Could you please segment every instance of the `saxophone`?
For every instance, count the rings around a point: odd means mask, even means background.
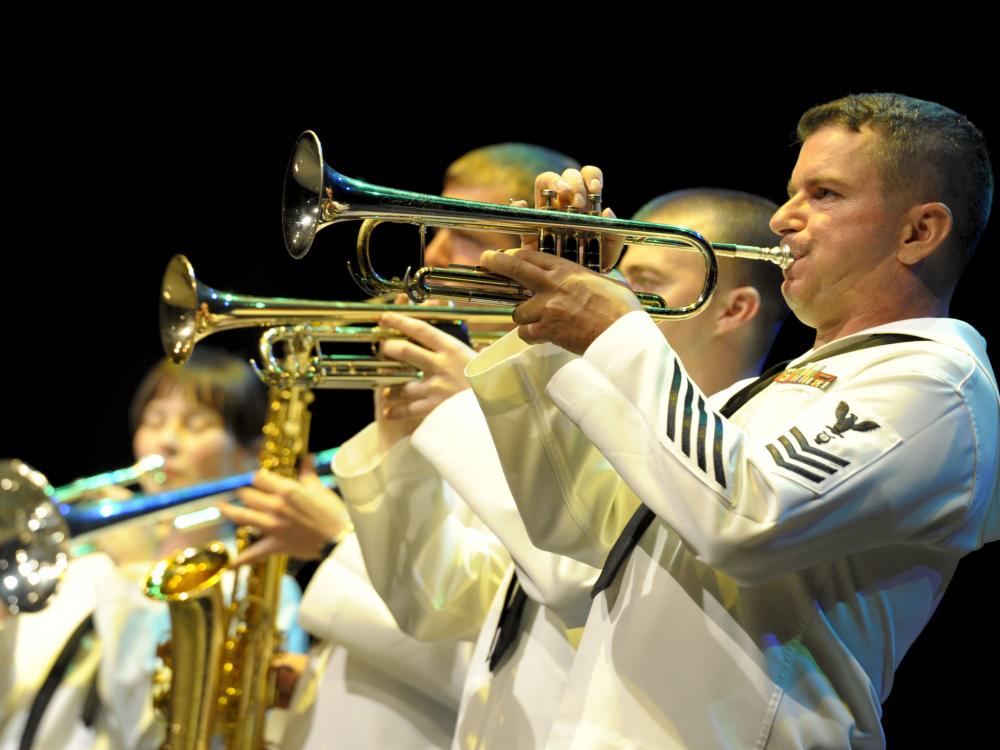
[[[216,542],[203,549],[186,549],[157,564],[147,580],[146,595],[169,604],[172,632],[172,641],[158,649],[166,667],[154,681],[154,704],[167,716],[167,735],[164,750],[206,750],[212,746],[236,750],[258,750],[263,747],[265,710],[273,703],[274,687],[268,668],[280,637],[276,625],[282,579],[287,567],[287,555],[273,555],[238,570],[231,604],[224,605],[219,581],[230,560],[224,545]],[[285,477],[296,477],[299,460],[307,449],[312,393],[306,386],[277,383],[270,386],[268,418],[264,426],[260,465]],[[255,540],[251,527],[240,527],[236,533],[237,549],[241,551]]]

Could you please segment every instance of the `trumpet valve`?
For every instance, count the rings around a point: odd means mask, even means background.
[[[586,232],[583,238],[583,265],[592,271],[601,272],[601,234],[597,232]],[[602,209],[601,203],[602,199],[600,193],[588,193],[588,214],[594,216],[600,216]]]
[[[557,254],[557,238],[555,233],[552,229],[543,227],[539,229],[539,251],[550,254]],[[556,193],[553,189],[542,189],[541,194],[544,203],[540,208],[551,211]]]
[[[583,233],[577,230],[567,230],[562,238],[562,249],[561,256],[577,263],[581,263],[581,247],[583,243]],[[572,206],[566,208],[566,213],[571,214],[579,213],[578,209]]]

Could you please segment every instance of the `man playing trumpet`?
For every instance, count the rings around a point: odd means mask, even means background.
[[[519,330],[479,356],[466,370],[485,411],[511,489],[533,540],[543,547],[605,567],[549,746],[553,747],[882,747],[879,704],[887,696],[895,667],[932,613],[962,554],[1000,536],[1000,504],[997,493],[998,389],[980,338],[968,325],[946,318],[953,289],[988,220],[993,178],[982,135],[965,118],[939,105],[888,93],[849,97],[810,109],[799,122],[801,151],[789,185],[789,199],[770,222],[794,256],[781,290],[799,319],[816,329],[815,348],[756,384],[741,383],[709,399],[626,290],[578,267],[531,250],[484,254],[483,265],[524,285],[535,293],[515,314]],[[580,185],[554,183],[562,206],[582,200]],[[602,187],[600,172],[583,170],[589,191]]]

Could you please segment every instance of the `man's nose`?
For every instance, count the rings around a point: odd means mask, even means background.
[[[791,232],[801,231],[805,226],[804,211],[803,213],[804,203],[798,196],[792,196],[781,206],[777,210],[772,216],[769,224],[772,231],[776,234],[783,236]]]

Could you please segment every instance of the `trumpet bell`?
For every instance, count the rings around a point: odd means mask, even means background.
[[[286,172],[282,208],[282,225],[286,247],[294,258],[299,259],[307,253],[313,242],[318,225],[321,198],[323,194],[325,165],[320,141],[312,131],[307,131],[297,140]]]
[[[169,262],[164,274],[161,287],[159,318],[162,346],[167,357],[177,364],[183,363],[188,359],[197,340],[198,323],[197,316],[199,305],[199,285],[190,262],[182,255],[175,255]]]

